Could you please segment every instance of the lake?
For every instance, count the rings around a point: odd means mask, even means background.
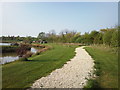
[[[17,57],[19,56],[14,52],[9,52],[11,53],[0,53],[0,64],[6,64],[4,63],[12,62],[19,59],[21,57]],[[36,53],[37,52],[39,48],[31,47],[31,50],[30,50],[32,53]],[[6,45],[4,46],[8,45],[11,45],[11,43],[0,43],[0,45]]]

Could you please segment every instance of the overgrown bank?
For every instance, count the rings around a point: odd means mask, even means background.
[[[88,85],[85,87],[90,88],[118,88],[118,55],[112,51],[111,50],[113,49],[109,49],[104,47],[96,46],[98,47],[92,46],[90,47],[85,47],[86,51],[90,54],[95,61],[94,60],[95,65],[96,66],[94,66],[96,70],[95,71],[96,76],[97,76],[95,80],[93,79],[92,79],[88,81]]]
[[[11,52],[16,52],[19,47],[20,46],[0,46],[0,48],[2,51],[2,53]]]
[[[2,68],[3,74],[2,72],[3,78],[2,82],[3,84],[3,88],[22,88],[20,87],[25,88],[31,86],[32,83],[36,80],[43,76],[45,76],[49,74],[51,72],[57,68],[60,68],[64,63],[72,58],[75,54],[75,52],[74,51],[77,46],[73,46],[69,45],[69,47],[65,45],[51,44],[49,44],[53,47],[52,49],[42,53],[42,54],[32,57],[31,57],[26,61],[21,61],[23,60],[12,62],[14,63],[7,64],[2,66]]]

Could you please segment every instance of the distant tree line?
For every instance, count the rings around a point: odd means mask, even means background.
[[[15,36],[2,36],[1,38],[0,36],[0,40],[3,42],[12,42],[10,41],[15,42],[17,42],[22,41],[26,43],[32,43],[32,41],[38,40],[36,39],[38,38],[29,36],[25,37]]]
[[[101,29],[98,31],[94,30],[90,32],[86,32],[83,34],[82,34],[79,32],[68,30],[66,29],[62,31],[58,34],[56,34],[55,30],[52,30],[48,32],[50,33],[41,32],[39,33],[37,39],[36,37],[26,36],[28,37],[12,36],[4,36],[0,37],[1,40],[4,41],[17,41],[15,42],[21,41],[27,43],[32,43],[34,41],[46,40],[49,43],[79,43],[87,45],[96,44],[103,44],[111,46],[116,47],[120,46],[120,37],[119,39],[120,33],[119,34],[120,28],[120,26],[112,28]]]
[[[90,32],[86,32],[82,35],[81,36],[80,32],[71,31],[67,30],[65,30],[59,33],[61,34],[57,35],[56,34],[54,30],[52,30],[48,33],[47,34],[44,32],[40,32],[37,38],[39,39],[46,40],[51,43],[79,43],[87,45],[96,44],[103,44],[111,46],[116,47],[120,46],[120,44],[118,43],[120,39],[118,36],[119,33],[118,32],[120,29],[120,27],[116,27],[112,28],[101,29],[98,31],[94,30],[89,33]]]

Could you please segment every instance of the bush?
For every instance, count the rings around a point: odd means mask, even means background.
[[[97,81],[93,79],[89,79],[86,86],[85,85],[84,89],[85,90],[85,88],[99,88],[99,85]]]
[[[99,62],[95,61],[93,62],[95,63],[94,68],[96,69],[94,73],[96,76],[100,76],[100,72],[101,74],[100,69],[101,69],[99,64],[101,64]]]
[[[21,44],[19,48],[17,50],[17,54],[20,56],[22,56],[26,54],[28,50],[32,49],[31,48],[30,45],[25,44]]]
[[[111,41],[111,45],[114,47],[118,47],[118,32],[119,31],[115,30],[112,35]]]

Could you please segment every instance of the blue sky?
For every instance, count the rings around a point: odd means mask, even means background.
[[[14,3],[16,2],[13,3],[4,3],[2,9],[3,10],[2,15],[2,35],[6,35],[33,36],[37,36],[39,32],[46,32],[46,33],[53,29],[58,33],[65,29],[72,30],[83,33],[85,32],[89,32],[93,30],[99,30],[99,29],[112,27],[118,24],[118,3],[116,2],[25,2]]]

